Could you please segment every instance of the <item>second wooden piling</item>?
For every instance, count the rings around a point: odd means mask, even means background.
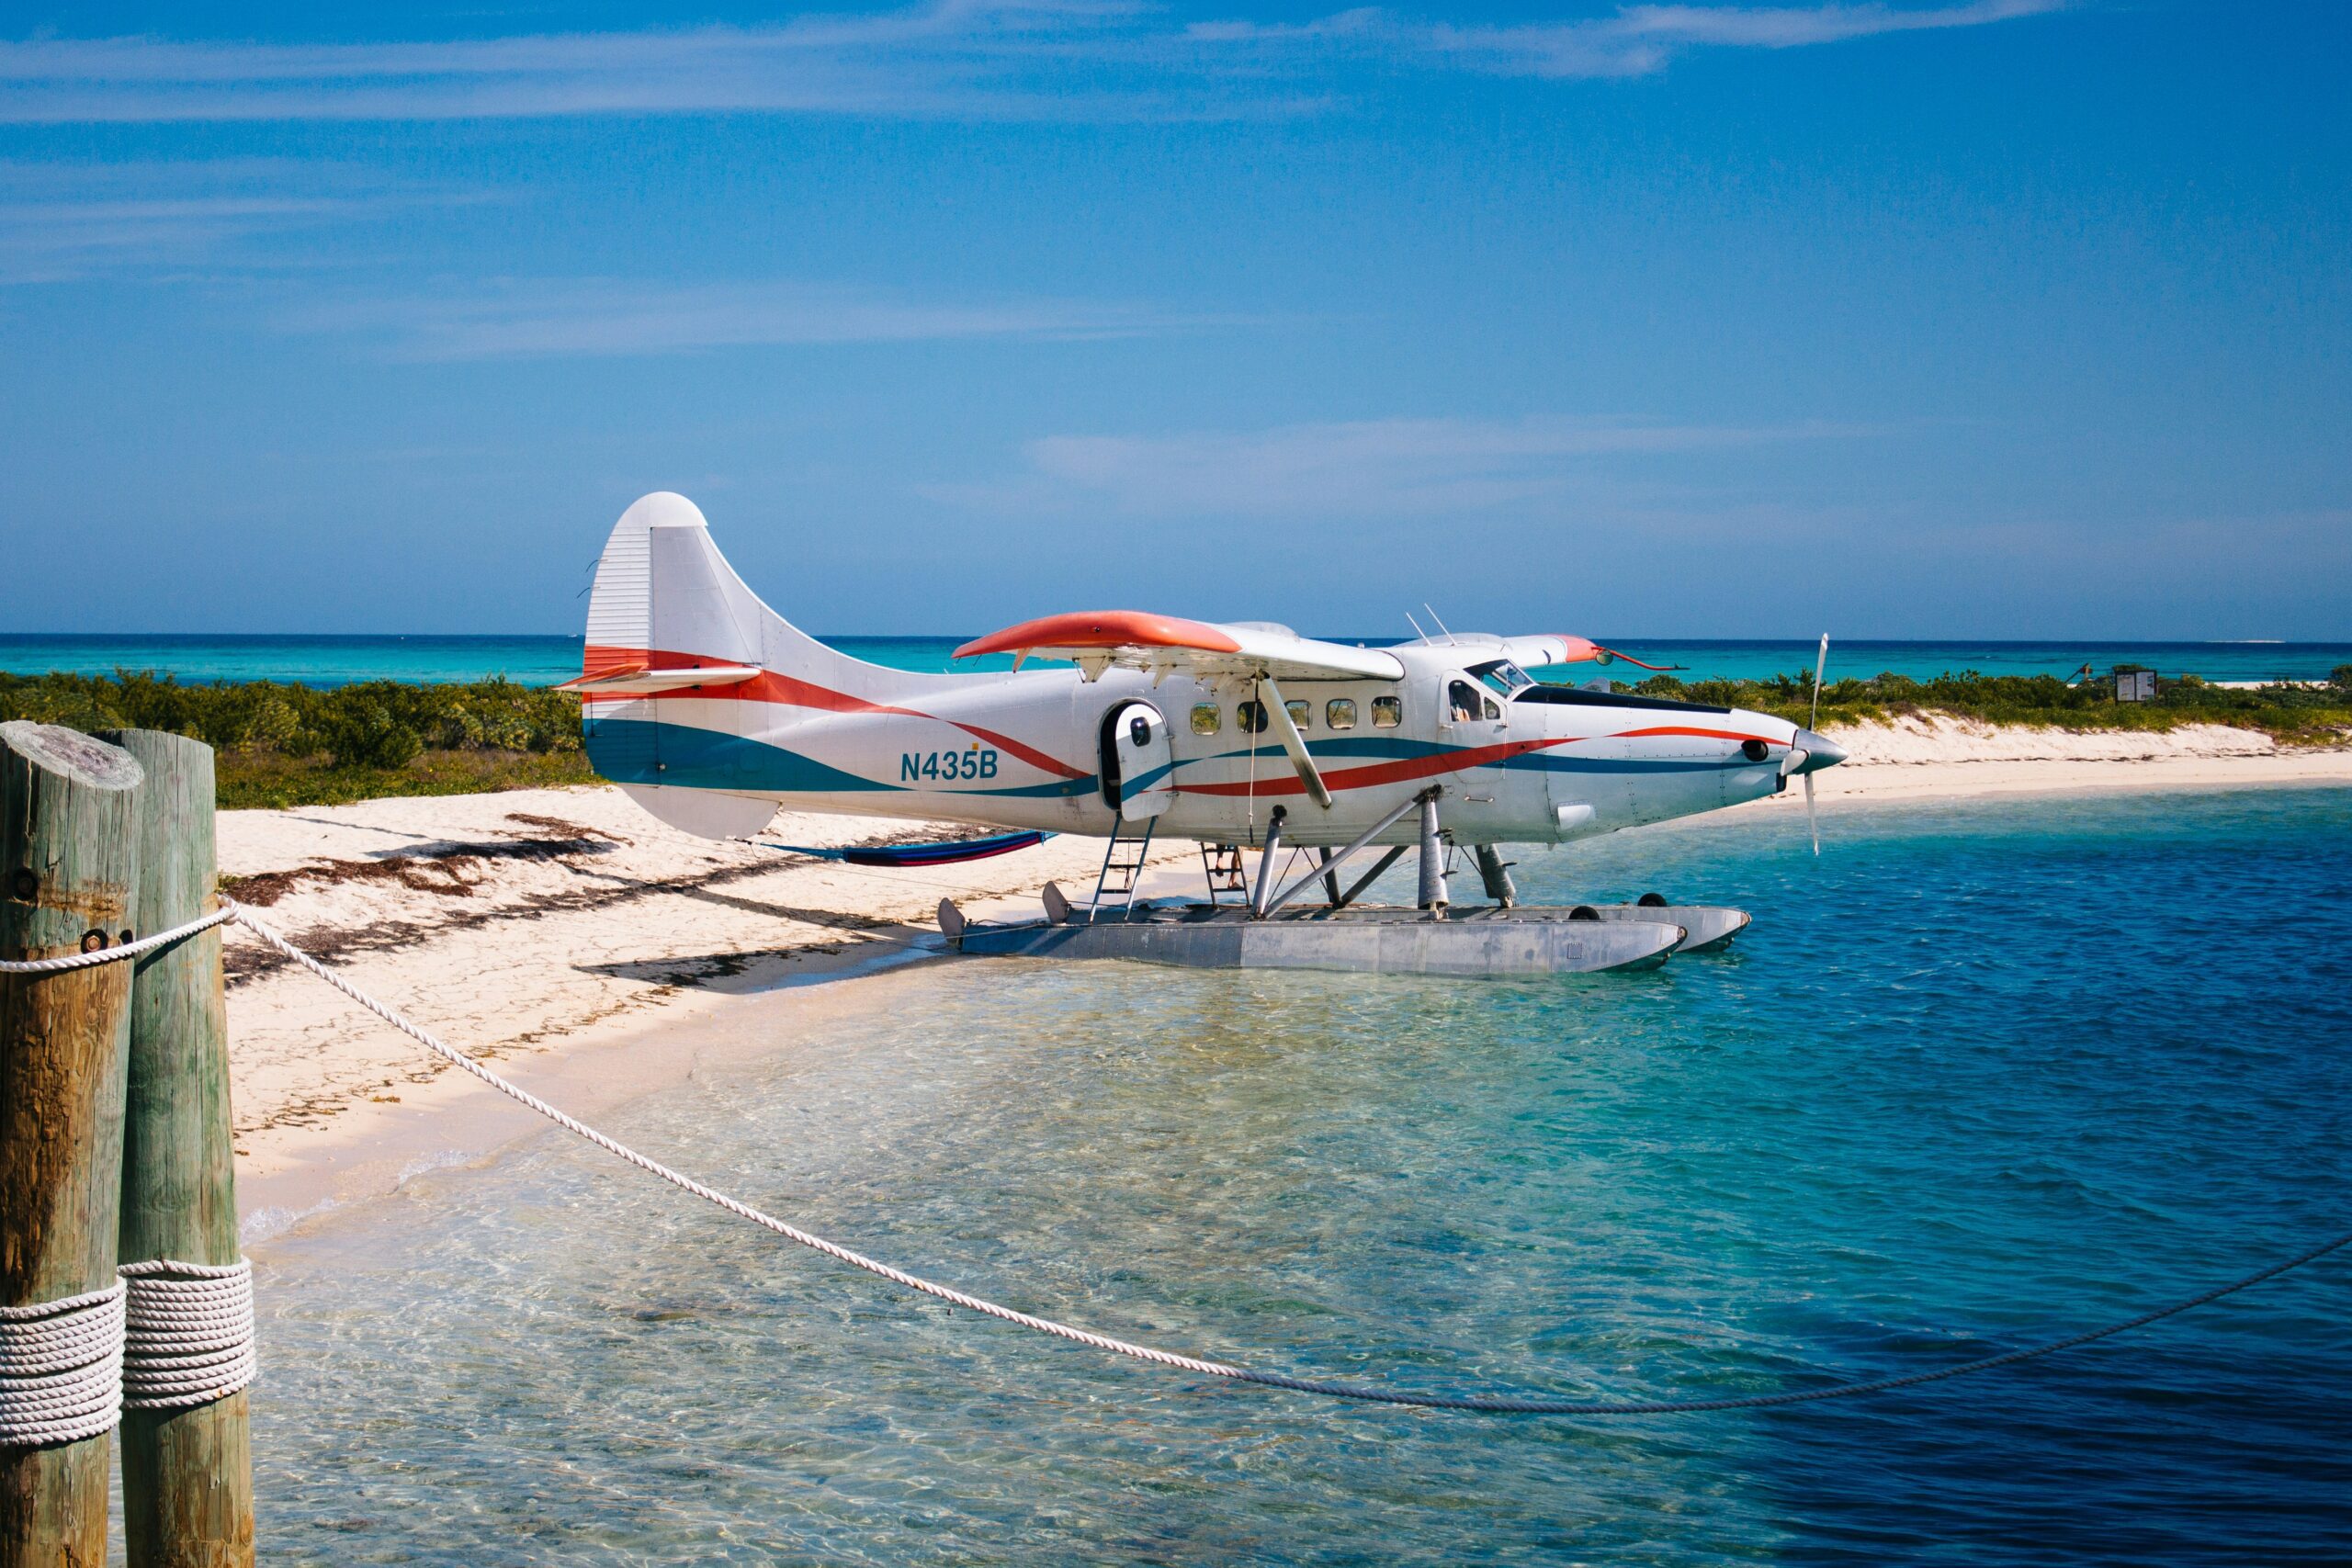
[[[218,928],[142,956],[134,964],[119,1258],[125,1263],[164,1259],[210,1265],[234,1264],[239,1258],[220,937]],[[242,1390],[203,1404],[173,1410],[126,1409],[120,1428],[127,1561],[130,1568],[247,1568],[255,1560],[247,1393]],[[147,774],[140,810],[141,874],[135,916],[141,931],[171,930],[215,908],[215,761],[210,748],[183,736],[128,729],[103,737],[136,757]]]

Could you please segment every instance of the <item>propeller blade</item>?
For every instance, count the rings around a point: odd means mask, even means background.
[[[1820,641],[1808,729],[1818,729],[1818,709],[1829,641],[1828,634],[1824,634]]]
[[[1804,749],[1792,747],[1784,756],[1779,769],[1780,777],[1783,781],[1795,774],[1810,760],[1810,752]]]
[[[1815,774],[1808,773],[1804,774],[1805,805],[1814,853],[1816,858],[1820,855],[1820,842],[1815,798]]]

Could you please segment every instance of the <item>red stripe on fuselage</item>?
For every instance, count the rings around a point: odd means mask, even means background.
[[[583,703],[639,701],[668,696],[769,703],[838,713],[908,716],[948,724],[1002,750],[1042,771],[1074,779],[1091,776],[1038,749],[989,728],[833,691],[797,678],[766,671],[742,682],[710,687],[690,684],[648,694],[583,694]],[[590,677],[634,668],[686,671],[718,661],[705,657],[656,650],[590,647],[584,655],[584,673]]]
[[[1685,736],[1731,740],[1769,739],[1736,732],[1677,727],[1658,727],[1600,737],[1577,737],[1509,742],[1347,769],[1322,771],[1323,781],[1332,793],[1411,781],[1486,765],[1539,750],[1589,740]],[[1306,783],[1295,775],[1274,774],[1261,779],[1228,784],[1173,785],[1178,793],[1215,796],[1272,796],[1306,794]]]

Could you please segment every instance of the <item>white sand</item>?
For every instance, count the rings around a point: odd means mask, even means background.
[[[854,977],[938,951],[934,909],[942,895],[993,917],[1030,911],[1048,878],[1080,895],[1093,886],[1102,841],[1065,837],[1012,855],[924,872],[857,868],[692,838],[659,826],[612,788],[379,801],[353,807],[222,813],[221,864],[235,894],[301,945],[345,969],[356,984],[582,1114],[690,1076],[713,1054],[775,1050],[847,1007],[884,1005],[889,981]],[[413,1169],[484,1156],[537,1122],[463,1076],[437,1068],[415,1046],[231,927],[226,940],[241,1203],[260,1227],[359,1191],[389,1190]],[[2163,735],[1994,729],[1942,719],[1833,730],[1852,760],[1818,776],[1824,809],[1852,802],[2072,789],[2190,789],[2238,784],[2352,784],[2352,748],[2282,751],[2258,732],[2198,726]],[[781,816],[764,838],[825,846],[883,838],[967,837],[971,829],[859,818]],[[1198,887],[1198,851],[1187,842],[1154,852],[1150,891]],[[727,1013],[729,995],[797,986],[791,1010],[761,1009],[757,1032]],[[1797,790],[1727,815],[1801,807]]]
[[[1827,728],[1825,732],[1851,752],[1849,761],[1816,774],[1817,797],[1824,807],[1838,802],[1960,797],[1993,794],[2113,789],[2176,790],[2242,785],[2352,784],[2352,746],[2283,749],[2263,732],[2211,725],[2182,726],[2167,732],[2089,731],[1996,727],[1940,716]],[[1802,808],[1802,794],[1795,788],[1746,809]]]

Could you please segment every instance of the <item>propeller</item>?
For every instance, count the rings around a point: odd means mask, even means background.
[[[1815,854],[1819,856],[1820,847],[1813,772],[1806,768],[1813,753],[1807,749],[1792,745],[1781,763],[1780,773],[1782,780],[1802,771],[1807,818]],[[1809,739],[1815,735],[1829,638],[1825,633],[1821,640],[1808,724],[1804,733]]]
[[[1817,731],[1819,705],[1829,642],[1828,634],[1824,634],[1820,642],[1807,730],[1810,734]],[[1820,842],[1815,805],[1814,773],[1808,770],[1804,775],[1805,805],[1814,853],[1816,858],[1820,855]]]

